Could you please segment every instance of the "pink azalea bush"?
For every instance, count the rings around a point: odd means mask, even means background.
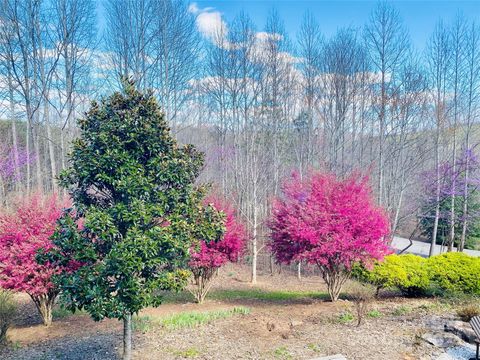
[[[240,257],[245,246],[246,238],[246,231],[244,225],[238,221],[233,207],[225,201],[215,196],[209,196],[204,201],[205,205],[210,204],[216,209],[223,212],[225,216],[225,232],[222,238],[215,241],[206,242],[202,240],[197,246],[193,246],[190,250],[190,257],[189,266],[193,274],[194,282],[194,286],[192,292],[196,299],[199,303],[203,302],[212,284],[212,280],[218,269],[228,262],[236,262]]]
[[[61,201],[55,196],[44,196],[38,194],[19,201],[14,211],[0,210],[0,287],[15,291],[28,293],[34,302],[46,326],[50,325],[52,320],[52,308],[58,292],[52,281],[52,276],[60,273],[63,269],[48,262],[42,264],[37,263],[37,256],[40,249],[49,250],[53,246],[50,238],[54,233],[57,219],[62,215],[62,209],[69,204],[65,201]]]
[[[271,249],[278,262],[287,264],[302,260],[318,266],[326,283],[332,301],[337,300],[343,285],[350,275],[352,264],[359,263],[368,266],[375,260],[381,260],[388,252],[389,221],[384,211],[374,203],[367,177],[354,174],[344,179],[338,179],[333,174],[313,172],[302,180],[296,172],[283,183],[282,196],[275,199],[273,203],[272,215],[268,223],[271,233]]]

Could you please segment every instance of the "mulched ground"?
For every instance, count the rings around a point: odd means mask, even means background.
[[[436,349],[419,339],[424,330],[423,321],[433,312],[447,312],[452,310],[439,307],[434,299],[408,299],[392,297],[377,301],[371,306],[382,315],[376,318],[369,318],[358,328],[354,322],[342,323],[339,319],[340,314],[346,311],[354,311],[350,302],[341,300],[335,304],[321,299],[303,298],[292,300],[263,300],[244,298],[208,301],[200,305],[184,301],[165,304],[155,309],[146,309],[141,315],[160,317],[184,311],[222,309],[244,306],[252,311],[246,315],[237,315],[191,329],[168,330],[158,326],[149,328],[143,333],[137,330],[134,335],[134,359],[182,359],[186,358],[227,360],[232,359],[312,359],[323,355],[344,354],[349,359],[402,359],[406,360],[435,358]],[[89,359],[121,359],[122,341],[121,337],[122,325],[118,320],[93,321],[85,314],[70,315],[56,320],[49,329],[42,326],[28,295],[18,295],[20,310],[14,327],[9,331],[9,346],[0,351],[0,358],[17,360],[52,359],[84,360]],[[222,270],[215,290],[230,289],[244,290],[259,289],[267,291],[289,290],[294,291],[323,291],[324,285],[318,277],[307,277],[300,281],[292,274],[261,275],[256,286],[250,285],[248,268],[232,266]],[[394,309],[408,309],[405,313]]]

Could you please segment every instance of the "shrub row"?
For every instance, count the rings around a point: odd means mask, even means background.
[[[460,293],[480,295],[480,258],[470,256],[464,253],[452,252],[431,257],[426,259],[412,254],[386,256],[383,262],[376,263],[371,270],[358,266],[353,269],[353,276],[363,282],[375,285],[377,289],[388,288],[396,288],[408,296],[418,296],[434,292],[449,293]]]

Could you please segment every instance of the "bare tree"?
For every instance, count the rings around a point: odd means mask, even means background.
[[[447,91],[448,71],[451,61],[449,32],[444,23],[440,21],[437,24],[428,44],[427,53],[427,58],[432,101],[433,103],[435,124],[434,127],[434,162],[436,171],[435,188],[436,199],[435,206],[435,214],[433,230],[429,255],[434,255],[434,248],[437,238],[438,227],[440,212],[440,202],[441,180],[440,168],[442,155],[442,135],[448,115]]]
[[[50,146],[60,147],[61,168],[65,168],[65,162],[67,147],[74,135],[73,130],[73,118],[78,113],[77,108],[91,92],[90,88],[91,84],[92,68],[94,66],[96,46],[95,3],[91,0],[54,0],[53,5],[53,13],[55,20],[55,38],[60,56],[60,61],[57,67],[53,86],[56,92],[54,101],[50,104],[55,108],[58,115],[63,119],[61,123],[53,124],[61,127],[60,136],[60,144],[54,140],[51,133],[47,136]]]
[[[479,113],[480,87],[480,27],[475,23],[471,23],[468,27],[465,42],[465,103],[465,122],[464,126],[465,130],[464,145],[465,151],[469,151],[471,145],[472,127],[474,119],[478,117]],[[463,187],[462,231],[458,247],[458,251],[464,251],[466,236],[468,221],[468,188],[470,180],[469,167],[470,156],[466,156],[465,177]]]
[[[378,196],[380,205],[384,203],[384,177],[385,143],[386,135],[388,130],[387,121],[389,100],[395,81],[399,67],[404,61],[410,47],[408,33],[404,26],[397,10],[390,4],[385,1],[379,3],[371,14],[370,20],[365,29],[365,40],[368,48],[373,71],[378,73],[379,79],[378,83],[379,89],[379,93],[376,97],[375,105],[378,116]]]

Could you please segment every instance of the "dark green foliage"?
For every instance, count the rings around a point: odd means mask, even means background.
[[[470,190],[467,202],[469,214],[475,214],[468,217],[466,235],[465,248],[470,249],[476,249],[479,243],[480,233],[480,223],[476,214],[480,213],[480,198],[478,190]],[[437,244],[444,245],[448,243],[450,228],[450,220],[451,196],[443,196],[440,201],[440,215],[438,223],[437,238]],[[434,226],[435,214],[435,204],[431,202],[424,204],[423,210],[426,214],[420,220],[420,226],[423,234],[428,238],[432,235]],[[463,221],[464,196],[455,196],[455,204],[454,208],[455,216],[455,246],[460,241],[460,237],[462,233]]]
[[[150,305],[157,306],[160,302],[159,290],[180,290],[186,283],[189,274],[187,267],[190,247],[199,240],[214,241],[222,237],[224,230],[224,215],[212,207],[200,205],[206,190],[194,184],[203,164],[203,156],[190,145],[180,147],[171,136],[165,119],[151,93],[145,94],[139,92],[128,82],[123,93],[116,93],[98,103],[93,103],[85,118],[79,121],[81,135],[73,144],[70,167],[60,175],[61,185],[69,191],[74,203],[74,209],[60,220],[54,239],[57,250],[49,255],[51,260],[78,264],[78,270],[60,275],[56,279],[63,292],[67,307],[72,310],[85,309],[96,321],[105,317],[121,319]]]

